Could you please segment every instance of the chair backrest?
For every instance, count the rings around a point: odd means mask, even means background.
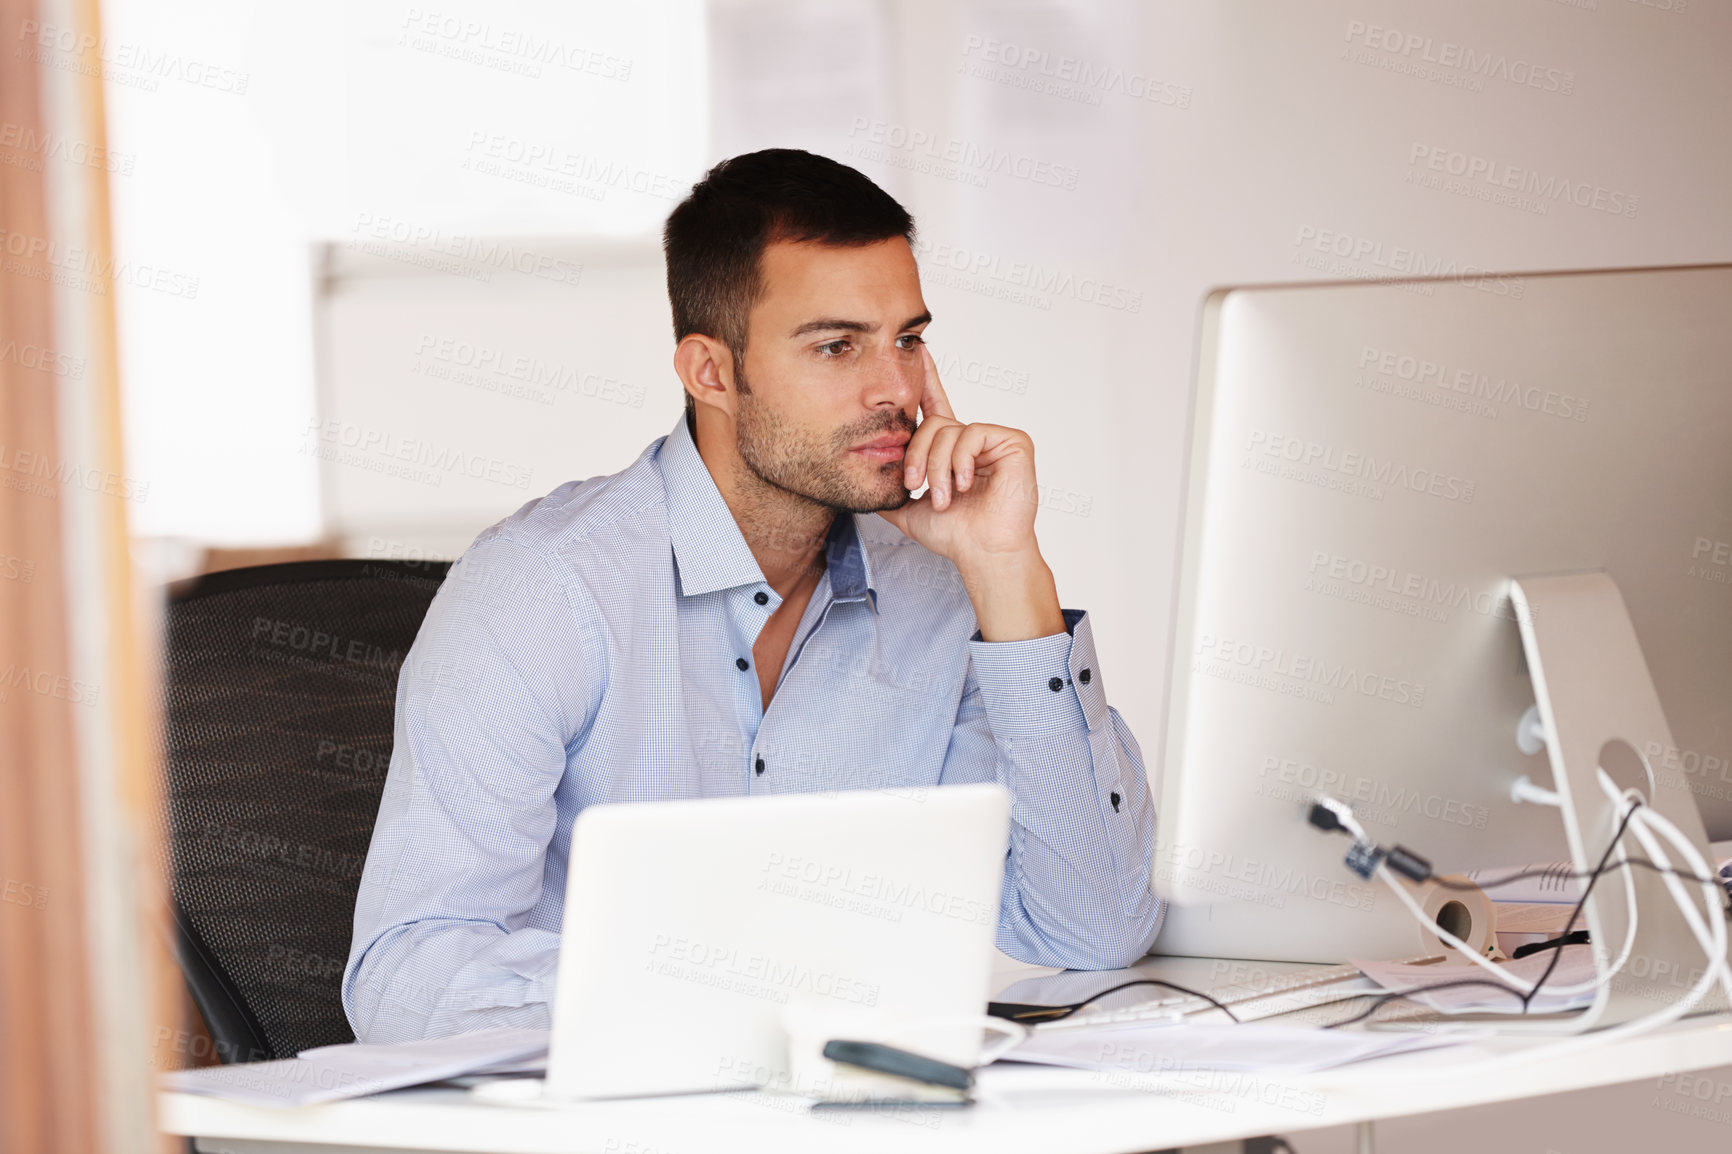
[[[286,1057],[311,1046],[354,1041],[339,998],[359,880],[379,807],[392,748],[395,692],[400,668],[449,565],[443,562],[303,561],[213,573],[171,589],[166,611],[165,727],[166,775],[165,835],[181,965],[223,1062]]]

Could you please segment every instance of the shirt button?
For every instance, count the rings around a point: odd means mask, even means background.
[[[1091,673],[1090,669],[1086,667],[1079,672],[1078,680],[1085,685],[1089,684],[1091,680]]]
[[[761,606],[767,604],[769,597],[765,592],[761,591],[754,594],[754,601]]]
[[[1063,680],[1055,676],[1048,681],[1048,688],[1055,693],[1061,691],[1064,684]]]
[[[749,667],[749,663],[744,657],[737,658],[735,663],[738,669],[745,672]]]
[[[765,761],[760,757],[758,757],[755,762],[755,771],[757,775],[762,775],[765,771]]]

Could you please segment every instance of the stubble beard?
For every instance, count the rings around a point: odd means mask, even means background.
[[[763,484],[839,512],[868,513],[901,508],[912,495],[902,482],[902,461],[879,464],[878,483],[863,485],[849,476],[844,464],[851,446],[880,434],[915,431],[912,420],[898,408],[859,424],[837,429],[826,439],[792,426],[776,412],[758,402],[747,381],[742,366],[735,363],[738,407],[736,426],[737,450],[748,468]]]

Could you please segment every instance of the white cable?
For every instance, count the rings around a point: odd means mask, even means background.
[[[1725,955],[1727,933],[1717,883],[1705,883],[1703,889],[1713,930],[1701,918],[1672,867],[1671,860],[1654,839],[1650,827],[1672,842],[1698,877],[1711,877],[1694,848],[1670,821],[1648,810],[1640,813],[1636,831],[1639,839],[1657,866],[1664,871],[1662,876],[1698,943],[1707,955],[1707,971],[1718,978],[1723,988],[1732,998],[1732,968],[1728,967]]]
[[[1430,919],[1384,863],[1379,864],[1378,873],[1426,932],[1435,934],[1448,945],[1507,985],[1524,994],[1533,993],[1535,984],[1486,959],[1469,945]],[[1620,837],[1616,851],[1624,865],[1626,897],[1629,922],[1624,942],[1616,962],[1587,982],[1566,986],[1545,986],[1542,992],[1549,995],[1566,995],[1594,990],[1609,984],[1628,962],[1636,939],[1637,909],[1631,868]],[[1618,821],[1624,820],[1620,811]]]
[[[1544,789],[1534,784],[1527,774],[1522,774],[1512,784],[1510,793],[1512,800],[1518,803],[1528,803],[1561,808],[1563,803],[1561,795],[1554,791]]]
[[[1667,874],[1668,888],[1674,890],[1673,895],[1690,926],[1693,935],[1707,957],[1705,976],[1719,981],[1720,985],[1732,997],[1732,971],[1728,970],[1724,957],[1726,938],[1723,920],[1718,918],[1720,933],[1714,934],[1703,924],[1688,896],[1682,894],[1682,886],[1673,875]],[[1658,845],[1644,839],[1644,845],[1662,869],[1669,868],[1668,861]],[[1638,836],[1652,836],[1647,828],[1638,831]],[[1706,995],[1706,988],[1690,1004]]]
[[[1669,821],[1643,804],[1631,815],[1630,828],[1642,823],[1642,830],[1635,835],[1647,845],[1641,833],[1656,832],[1674,844],[1702,884],[1711,915],[1706,926],[1707,940],[1698,937],[1708,962],[1701,977],[1684,997],[1654,1012],[1605,1029],[1568,1040],[1502,1055],[1481,1062],[1475,1067],[1477,1072],[1565,1055],[1571,1055],[1667,1025],[1689,1014],[1717,978],[1725,985],[1732,974],[1727,962],[1728,929],[1716,878],[1692,843]],[[1674,872],[1661,874],[1677,888],[1667,887],[1682,911],[1688,908],[1687,921],[1693,920],[1692,933],[1701,920],[1695,917],[1694,903],[1680,897],[1682,884]],[[1403,1072],[1387,1080],[1404,1084],[1411,1079],[1411,1072]],[[1616,801],[1629,802],[1628,795],[1614,797]],[[1625,865],[1626,874],[1633,872],[1633,866]],[[1449,938],[1439,927],[1439,937]],[[1607,978],[1616,973],[1616,967],[1608,972]],[[1364,1084],[1374,1083],[1378,1079],[1367,1079]],[[1409,909],[1419,908],[1409,900]],[[1658,859],[1654,864],[1667,868]],[[1632,900],[1632,921],[1635,908]]]
[[[1628,868],[1628,855],[1620,846],[1618,851],[1619,859],[1625,864],[1624,875],[1628,921],[1625,939],[1617,957],[1604,972],[1587,981],[1570,985],[1545,984],[1541,992],[1546,995],[1568,995],[1587,992],[1610,984],[1623,969],[1631,957],[1636,939],[1638,924],[1638,910],[1634,890],[1633,871]]]
[[[1382,861],[1376,871],[1425,931],[1436,935],[1444,943],[1500,981],[1523,994],[1532,994],[1536,985],[1483,957],[1478,951],[1431,919]],[[1542,993],[1557,996],[1586,992],[1608,986],[1627,964],[1637,937],[1638,915],[1632,867],[1621,839],[1615,849],[1624,872],[1628,924],[1624,941],[1615,961],[1590,981],[1564,986],[1545,986]],[[1640,796],[1620,795],[1601,769],[1601,784],[1619,810],[1616,821],[1635,831],[1650,856],[1664,870],[1671,870],[1671,862],[1655,843],[1645,827],[1634,829],[1649,816],[1662,820],[1671,832],[1669,839],[1701,860],[1677,829],[1642,804]],[[1662,874],[1674,899],[1690,921],[1693,934],[1711,959],[1716,956],[1708,933],[1682,889],[1682,884],[1673,872]],[[1721,962],[1716,972],[1732,999],[1732,969],[1725,964],[1724,918],[1719,920]],[[1705,864],[1691,864],[1699,878],[1712,876]],[[1633,805],[1636,811],[1625,824],[1624,816]],[[1685,1012],[1701,999],[1699,993],[1687,1006]],[[1424,986],[1397,992],[1423,992]]]
[[[1455,950],[1499,979],[1503,983],[1524,994],[1533,993],[1535,983],[1519,977],[1506,968],[1486,959],[1469,945],[1429,919],[1411,895],[1390,876],[1384,876],[1401,901],[1418,920],[1425,931],[1436,935]],[[1630,923],[1618,960],[1603,973],[1586,982],[1564,986],[1545,985],[1542,994],[1555,996],[1575,994],[1597,989],[1610,983],[1628,962],[1636,937],[1636,921],[1633,884],[1627,880],[1626,885],[1630,914]],[[1407,990],[1388,991],[1392,993],[1422,993],[1429,987],[1421,985]]]
[[[1349,804],[1327,795],[1323,795],[1315,798],[1315,803],[1332,813],[1342,828],[1346,829],[1357,841],[1373,841],[1357,820]]]
[[[1504,983],[1525,994],[1532,990],[1533,984],[1511,973],[1480,955],[1476,950],[1428,917],[1412,896],[1385,864],[1380,862],[1376,874],[1387,883],[1401,902],[1418,921],[1426,932],[1435,934],[1448,945]]]
[[[1634,870],[1621,838],[1615,850],[1622,872],[1626,898],[1626,908],[1628,924],[1624,941],[1617,958],[1607,969],[1604,974],[1598,975],[1591,981],[1570,986],[1544,986],[1544,992],[1548,994],[1570,994],[1584,992],[1610,983],[1622,970],[1631,956],[1636,939],[1639,911],[1635,893]],[[1564,927],[1567,934],[1571,927]]]
[[[1712,929],[1709,941],[1699,941],[1708,957],[1708,963],[1701,977],[1684,997],[1654,1012],[1579,1038],[1496,1059],[1493,1064],[1506,1064],[1578,1052],[1614,1041],[1644,1033],[1682,1018],[1691,1011],[1726,967],[1727,928],[1723,917],[1713,917],[1710,922]],[[1676,836],[1680,849],[1688,848],[1686,857],[1701,858],[1670,822],[1643,805],[1632,816],[1631,825],[1657,818],[1657,828],[1671,840]],[[1699,877],[1709,878],[1713,876],[1703,864],[1696,869]],[[1681,910],[1687,906],[1693,911],[1693,903],[1680,902]],[[1678,880],[1674,874],[1668,873],[1663,876],[1674,882]]]
[[[1613,848],[1622,871],[1626,900],[1627,926],[1625,939],[1617,957],[1603,973],[1599,973],[1590,981],[1567,986],[1545,986],[1543,992],[1549,995],[1565,995],[1586,992],[1610,984],[1623,969],[1632,954],[1637,935],[1639,910],[1635,892],[1634,873],[1627,850],[1621,836]],[[1630,806],[1641,800],[1639,796],[1633,799],[1627,796],[1616,796],[1611,799],[1618,808],[1614,822],[1614,832],[1622,824]],[[1612,867],[1585,882],[1584,890]],[[1566,926],[1565,933],[1569,932],[1572,927]]]
[[[1671,1023],[1687,1015],[1703,997],[1718,975],[1714,965],[1706,967],[1701,978],[1683,998],[1653,1013],[1557,1046],[1545,1047],[1532,1053],[1541,1056],[1580,1049],[1640,1034]],[[1718,926],[1717,947],[1723,957],[1725,946],[1725,927],[1722,921]]]
[[[1634,832],[1656,867],[1696,940],[1708,956],[1707,967],[1717,974],[1728,996],[1732,998],[1732,968],[1727,967],[1725,953],[1727,932],[1723,910],[1724,891],[1694,846],[1671,821],[1650,807],[1637,809],[1633,823]],[[1705,903],[1717,932],[1711,932],[1698,913],[1668,855],[1654,839],[1654,830],[1671,842],[1702,886]],[[1598,774],[1602,791],[1621,800],[1637,792],[1631,789],[1619,797],[1615,785],[1602,768]],[[1718,950],[1710,943],[1716,940],[1720,943]]]
[[[1669,876],[1681,885],[1686,873],[1693,874],[1693,879],[1702,887],[1705,904],[1711,918],[1717,921],[1725,920],[1727,894],[1723,883],[1692,842],[1675,824],[1656,811],[1648,810],[1643,814],[1651,828],[1669,840],[1685,859],[1688,870],[1677,871]]]

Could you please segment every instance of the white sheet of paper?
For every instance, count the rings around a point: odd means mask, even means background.
[[[1009,1060],[1093,1070],[1120,1070],[1151,1074],[1190,1070],[1213,1070],[1255,1073],[1306,1073],[1380,1056],[1450,1044],[1456,1039],[1421,1033],[1387,1034],[1260,1024],[1170,1024],[1129,1023],[1050,1031],[1036,1030],[1005,1057]]]
[[[1497,933],[1532,933],[1555,935],[1565,932],[1565,922],[1569,919],[1572,907],[1566,904],[1549,903],[1493,902],[1496,919],[1495,928]],[[1585,927],[1585,914],[1577,917],[1571,928]]]
[[[1415,999],[1443,1013],[1495,1012],[1500,1013],[1520,1013],[1522,1006],[1515,992],[1501,992],[1494,983],[1498,980],[1470,962],[1413,965],[1391,962],[1354,960],[1353,964],[1385,989],[1407,990],[1458,981],[1483,979],[1487,984],[1457,986],[1414,995]],[[1583,944],[1562,947],[1557,966],[1529,1007],[1529,1013],[1553,1013],[1586,1006],[1594,998],[1591,989],[1578,994],[1549,995],[1545,988],[1577,986],[1592,980],[1597,975],[1591,946]],[[1550,951],[1543,951],[1500,966],[1518,977],[1530,982],[1538,980],[1550,962]]]
[[[546,1055],[550,1031],[518,1028],[497,1028],[443,1038],[384,1045],[353,1043],[308,1049],[295,1058],[170,1072],[161,1079],[164,1089],[218,1097],[254,1104],[289,1108],[350,1098],[439,1080]]]

